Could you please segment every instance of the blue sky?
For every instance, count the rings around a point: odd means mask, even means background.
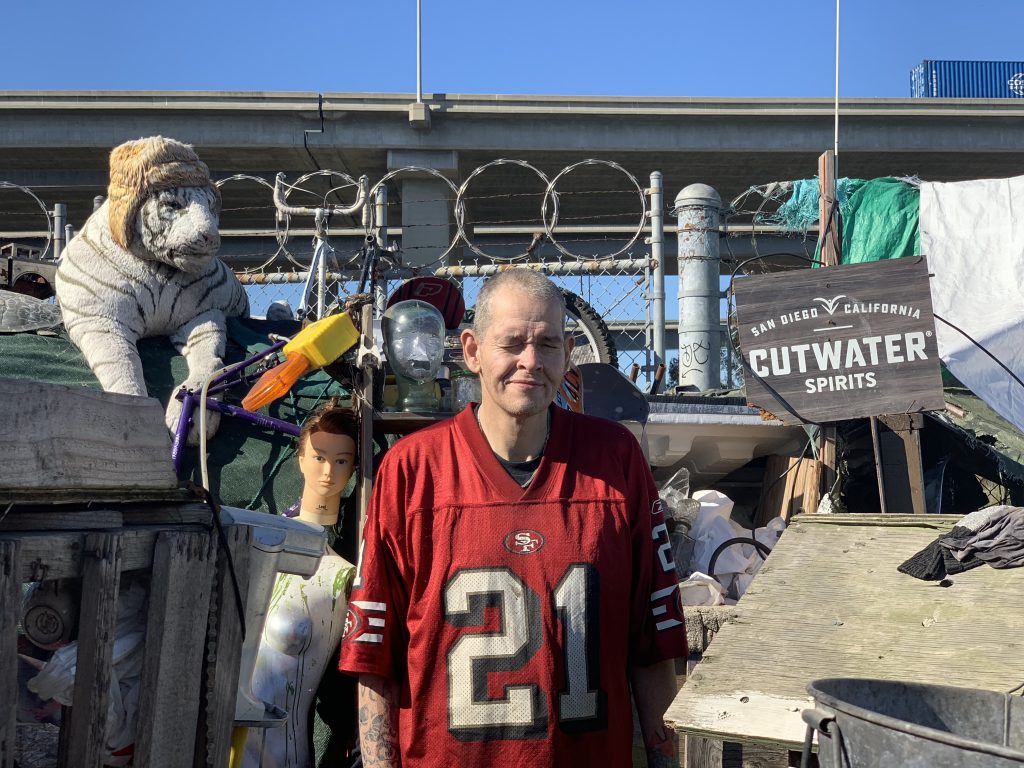
[[[425,92],[682,96],[831,96],[833,92],[834,0],[736,0],[732,2],[569,0],[516,0],[502,3],[485,0],[424,0],[424,88]],[[4,66],[0,70],[0,90],[116,89],[415,92],[415,0],[359,2],[290,2],[210,0],[204,5],[128,1],[85,3],[77,0],[9,1],[3,9]],[[1024,1],[1014,0],[842,0],[841,96],[853,97],[908,97],[909,70],[923,59],[1024,60]]]

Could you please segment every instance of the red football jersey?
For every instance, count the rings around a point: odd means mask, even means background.
[[[553,408],[550,438],[536,473],[527,488],[519,487],[499,463],[479,429],[470,406],[455,418],[402,439],[388,452],[377,475],[342,648],[341,670],[396,679],[400,682],[399,738],[403,766],[557,766],[630,765],[632,721],[627,664],[648,664],[688,653],[668,534],[652,477],[635,438],[619,425]]]

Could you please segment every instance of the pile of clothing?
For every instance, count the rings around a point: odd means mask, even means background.
[[[1005,505],[997,505],[970,513],[961,519],[949,533],[940,537],[897,567],[900,572],[927,581],[938,580],[986,564],[999,569],[1024,566],[1024,508]]]

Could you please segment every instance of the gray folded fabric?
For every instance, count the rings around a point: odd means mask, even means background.
[[[963,517],[949,533],[938,538],[899,566],[898,571],[922,580],[932,581],[969,570],[987,563],[995,568],[1007,568],[1024,566],[1024,508],[1005,505],[997,505],[973,512]]]
[[[998,505],[970,514],[959,522],[957,528],[965,530],[959,531],[955,528],[950,534],[939,539],[939,544],[953,555],[958,562],[965,564],[974,560],[986,563],[996,568],[1008,568],[1024,566],[1024,508],[1004,505]],[[990,513],[968,521],[979,512]]]

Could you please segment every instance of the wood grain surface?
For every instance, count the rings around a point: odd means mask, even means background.
[[[0,379],[0,391],[4,392],[5,416],[0,422],[0,442],[4,447],[4,459],[0,464],[0,490],[121,488],[172,489],[178,485],[170,458],[170,436],[163,422],[163,409],[155,399],[115,394],[82,387],[69,387],[22,380]]]
[[[919,257],[746,277],[734,281],[747,398],[749,403],[769,411],[786,423],[827,422],[874,415],[943,409],[944,405],[926,261]],[[805,351],[807,370],[799,372],[797,353],[784,354],[783,348],[793,349],[794,345],[842,345],[840,366],[821,371],[810,346]],[[886,362],[886,344],[877,343],[878,362],[872,364],[869,347],[863,339],[898,335],[896,362]],[[760,363],[751,360],[752,350],[777,353],[778,361],[790,360],[790,372],[775,371],[765,376],[769,357]],[[909,354],[901,335],[910,332],[923,333],[925,360]],[[919,312],[918,318],[880,310],[884,304],[908,307]],[[855,340],[865,360],[861,365],[854,357],[847,368],[847,345]],[[874,387],[861,380],[855,388],[846,378],[867,375],[875,378]],[[867,305],[871,311],[845,311]],[[807,389],[809,381],[817,381],[812,392]]]
[[[805,733],[800,711],[813,703],[806,690],[812,680],[827,677],[863,677],[960,686],[1006,692],[1024,678],[1024,569],[998,570],[985,566],[950,577],[947,588],[898,573],[897,566],[953,526],[958,516],[800,515],[794,519],[738,606],[736,617],[719,631],[670,708],[665,718],[680,732],[727,740],[767,742],[798,750]]]

